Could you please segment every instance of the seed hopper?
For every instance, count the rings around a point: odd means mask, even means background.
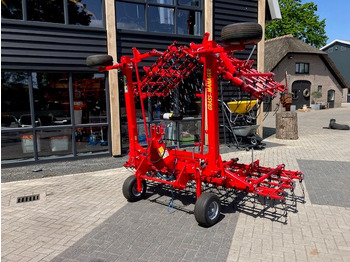
[[[162,52],[155,50],[142,54],[137,49],[133,47],[133,56],[122,56],[119,63],[113,64],[113,57],[106,55],[98,55],[87,57],[87,66],[98,68],[102,71],[119,69],[123,74],[129,138],[129,158],[125,166],[134,170],[134,174],[126,179],[123,185],[123,193],[127,200],[131,202],[140,200],[144,197],[148,181],[166,184],[177,190],[184,190],[190,181],[196,184],[196,200],[194,212],[195,218],[200,226],[211,226],[219,220],[221,208],[220,199],[215,193],[203,192],[202,185],[210,184],[221,189],[232,189],[249,193],[271,199],[285,201],[288,193],[294,190],[296,180],[303,181],[303,176],[302,172],[286,170],[284,163],[274,167],[264,167],[259,165],[259,160],[246,164],[239,163],[237,158],[226,161],[222,160],[219,148],[218,89],[218,77],[220,76],[242,90],[251,94],[253,98],[262,101],[267,94],[274,97],[279,93],[287,92],[285,86],[274,81],[274,73],[260,73],[252,68],[253,60],[243,61],[233,57],[235,51],[244,50],[245,46],[258,43],[262,36],[262,29],[260,25],[255,23],[239,23],[226,26],[222,30],[222,45],[209,39],[209,33],[205,34],[202,43],[185,45],[171,44],[166,51]],[[193,71],[203,67],[203,91],[196,95],[202,98],[202,111],[201,138],[198,144],[198,152],[192,152],[177,148],[173,149],[167,148],[164,139],[164,128],[160,125],[152,125],[148,130],[145,113],[144,100],[149,97],[166,97],[183,83],[184,79],[188,78]],[[135,103],[136,96],[140,99],[146,134],[147,146],[141,146],[138,140]],[[139,73],[139,63],[151,57],[156,57],[156,62],[150,67],[144,69],[144,77]],[[168,119],[182,119],[177,113],[163,114]],[[207,149],[204,153],[204,144],[207,143]]]

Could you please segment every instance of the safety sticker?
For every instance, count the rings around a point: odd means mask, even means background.
[[[163,147],[159,147],[158,150],[159,156],[163,158],[164,159],[169,156],[169,154],[168,150]]]

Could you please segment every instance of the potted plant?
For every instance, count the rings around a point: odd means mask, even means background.
[[[310,104],[312,110],[319,110],[320,108],[320,104],[317,104],[317,100],[322,97],[322,92],[318,91],[314,91],[311,93],[312,99],[313,97],[312,101],[311,106]]]

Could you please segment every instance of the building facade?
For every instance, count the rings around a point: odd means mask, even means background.
[[[316,55],[294,54],[292,58],[284,59],[274,71],[278,77],[275,78],[280,82],[286,82],[284,76],[286,71],[288,72],[287,77],[287,82],[293,94],[293,103],[297,109],[302,108],[306,104],[307,106],[318,103],[326,108],[336,108],[341,107],[341,103],[346,101],[347,91],[339,82],[331,71],[320,57]],[[313,98],[312,93],[317,90],[323,94],[320,98]],[[297,67],[303,67],[309,67],[302,72],[301,69]],[[309,91],[304,91],[306,89]]]
[[[348,84],[350,84],[350,41],[339,40],[335,40],[323,47],[321,50],[327,53],[337,67]],[[348,90],[348,95],[347,102],[350,103],[350,90]]]
[[[85,66],[86,56],[98,54],[111,54],[117,62],[121,56],[131,55],[132,47],[137,47],[142,53],[152,49],[163,50],[176,39],[179,44],[187,44],[191,42],[200,42],[205,32],[210,32],[214,40],[220,41],[220,32],[222,27],[230,23],[250,21],[258,22],[258,0],[241,1],[179,0],[81,0],[77,1],[67,0],[44,1],[24,0],[3,0],[2,5],[1,31],[2,65],[2,121],[2,164],[22,163],[26,161],[40,161],[71,157],[79,157],[102,154],[120,155],[127,144],[123,90],[118,88],[120,79],[118,72],[100,73]],[[182,103],[186,119],[181,126],[175,126],[177,138],[183,146],[194,140],[198,123],[201,119],[197,101],[191,104]],[[149,123],[156,120],[164,110],[164,101],[159,101],[159,108],[149,108]],[[238,58],[247,58],[252,47],[238,54]],[[189,131],[192,139],[181,139],[180,134]],[[195,87],[187,96],[193,96],[196,92]],[[148,60],[144,65],[150,65],[153,60]],[[140,129],[140,139],[144,135]]]
[[[90,0],[84,1],[84,5],[78,1],[57,1],[6,0],[2,2],[1,36],[2,60],[2,111],[2,130],[2,163],[23,161],[42,160],[63,157],[75,157],[92,154],[109,152],[109,130],[108,79],[106,74],[93,71],[85,66],[86,56],[96,53],[103,54],[107,52],[107,34],[105,26],[104,4],[103,0]]]
[[[265,69],[276,73],[276,80],[282,83],[287,83],[289,90],[293,95],[293,104],[298,109],[303,108],[304,105],[309,106],[313,104],[318,104],[323,108],[331,108],[340,107],[342,103],[346,102],[348,85],[340,72],[326,53],[317,49],[290,35],[289,35],[265,41]],[[313,96],[315,91],[320,92],[321,96],[317,97]],[[273,111],[275,105],[271,102],[271,108]]]

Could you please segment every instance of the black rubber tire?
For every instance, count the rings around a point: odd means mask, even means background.
[[[304,97],[307,98],[310,96],[310,90],[308,89],[304,89],[303,94]]]
[[[93,55],[88,57],[87,57],[86,61],[86,65],[91,68],[97,68],[102,67],[109,66],[113,65],[113,57],[109,55]]]
[[[124,197],[130,202],[135,202],[140,200],[144,198],[146,191],[147,186],[145,180],[142,181],[142,191],[140,192],[138,192],[136,188],[137,186],[137,180],[135,176],[133,175],[132,175],[129,177],[124,181],[122,189]]]
[[[258,43],[262,38],[263,33],[261,25],[257,23],[249,22],[245,22],[243,23],[237,23],[228,25],[222,28],[221,33],[221,40],[223,44],[228,45],[254,45]]]
[[[221,210],[221,206],[219,197],[216,195],[212,193],[205,192],[200,195],[196,202],[194,212],[195,218],[199,225],[205,227],[209,227],[215,224],[216,224],[219,219]]]
[[[252,136],[250,139],[250,141],[251,145],[255,146],[258,145],[258,141],[255,136]]]

